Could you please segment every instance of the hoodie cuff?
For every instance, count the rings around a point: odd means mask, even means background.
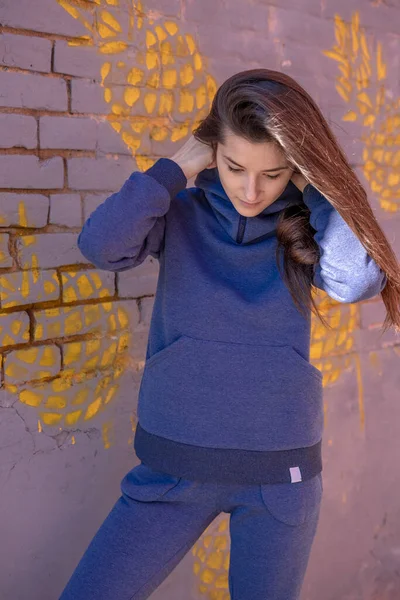
[[[153,166],[144,172],[147,175],[151,177],[166,188],[172,198],[180,191],[186,187],[187,183],[187,179],[179,165],[169,158],[159,158]]]

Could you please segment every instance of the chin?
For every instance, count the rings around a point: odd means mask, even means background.
[[[269,204],[260,203],[253,206],[245,206],[241,203],[240,202],[237,206],[236,204],[236,210],[243,216],[255,216],[261,213],[268,205]]]

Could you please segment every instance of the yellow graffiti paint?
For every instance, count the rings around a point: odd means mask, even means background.
[[[175,87],[177,82],[177,75],[176,70],[170,69],[163,72],[163,86],[168,89],[171,89]]]
[[[62,419],[62,415],[55,413],[46,413],[42,412],[41,411],[40,416],[44,424],[48,426],[54,426],[60,423],[61,419]]]
[[[20,393],[19,398],[19,400],[23,403],[33,407],[39,407],[42,401],[42,398],[40,394],[38,394],[31,390],[24,390]]]
[[[180,72],[180,81],[182,86],[185,86],[191,84],[194,79],[194,73],[193,68],[191,64],[187,64],[185,65],[184,65]]]
[[[21,236],[21,243],[26,247],[36,243],[36,236],[32,235]]]
[[[101,398],[98,398],[88,406],[86,413],[84,417],[84,420],[88,420],[93,418],[98,412],[100,408],[101,404]]]
[[[78,423],[82,415],[82,410],[76,410],[78,411],[70,412],[68,413],[65,418],[65,422],[66,426],[72,427]],[[74,439],[74,437],[71,438]]]
[[[24,202],[20,201],[18,206],[19,224],[22,227],[26,227],[28,226],[28,222],[26,214],[26,210]]]
[[[172,36],[174,36],[178,31],[178,27],[176,23],[171,21],[166,21],[164,24],[164,26],[168,33]]]
[[[61,409],[65,408],[66,404],[65,399],[61,396],[48,396],[44,405],[46,409]]]
[[[79,405],[84,404],[87,402],[89,394],[89,389],[87,388],[83,388],[78,391],[75,397],[72,401],[73,406],[74,405]]]
[[[161,94],[159,104],[159,109],[160,115],[167,115],[171,113],[173,111],[174,107],[174,97],[172,93],[170,92],[166,92]],[[176,141],[174,140],[170,139],[172,140],[170,141]]]
[[[122,32],[122,29],[118,21],[109,11],[103,10],[100,13],[101,18],[104,22],[106,24],[110,27],[117,32]]]
[[[362,138],[365,145],[363,153],[363,171],[372,191],[377,194],[380,205],[383,210],[393,213],[400,209],[400,184],[393,175],[397,168],[396,156],[400,146],[400,99],[386,100],[387,67],[381,42],[368,41],[364,28],[360,25],[360,13],[354,12],[350,23],[346,23],[339,15],[335,16],[335,32],[336,44],[332,49],[324,51],[325,56],[338,62],[339,73],[336,79],[336,90],[346,104],[352,104],[351,109],[343,116],[343,120],[359,122],[364,129]],[[381,152],[385,147],[387,151],[383,162]],[[379,167],[383,165],[390,168],[384,171]]]
[[[153,112],[156,105],[157,99],[157,95],[154,93],[149,92],[145,96],[144,103],[148,114],[150,114]]]
[[[91,42],[98,52],[107,57],[101,68],[101,82],[104,88],[104,98],[110,108],[110,124],[121,136],[125,144],[135,156],[138,169],[143,170],[154,164],[154,159],[139,152],[146,130],[153,132],[154,124],[153,119],[157,121],[157,133],[151,137],[156,142],[162,142],[170,136],[171,142],[177,142],[190,133],[207,113],[217,86],[215,80],[205,72],[206,66],[192,34],[180,29],[178,23],[171,19],[154,22],[154,18],[146,13],[143,3],[137,2],[127,5],[128,13],[105,9],[106,1],[101,0],[94,9],[94,25],[88,24],[87,28]],[[174,100],[174,95],[168,95],[165,91],[179,91],[189,85],[196,91],[199,86],[206,86],[207,94],[202,90],[196,103],[190,96],[179,96],[179,102]],[[173,122],[175,109],[179,114],[183,112],[190,116],[190,121],[183,129]],[[83,21],[75,1],[69,0],[73,6],[74,17]],[[121,79],[125,75],[126,86],[122,93],[123,104],[120,99]],[[132,124],[132,117],[139,117],[143,119],[139,127],[138,121]],[[186,65],[180,65],[179,60],[188,58]],[[135,58],[135,65],[131,66],[133,54]],[[114,78],[114,71],[118,69],[118,76]],[[130,50],[129,60],[125,57]]]
[[[119,41],[114,41],[116,42],[108,42],[99,47],[99,51],[103,54],[118,54],[122,52],[127,49],[128,46],[127,43]]]
[[[201,71],[203,68],[203,61],[200,54],[199,53],[195,53],[194,58],[194,67],[196,71]]]
[[[136,67],[133,67],[129,72],[127,78],[127,83],[131,85],[136,85],[144,81],[144,72],[143,70]]]
[[[39,362],[40,366],[50,366],[54,365],[57,359],[58,355],[58,350],[53,346],[47,346],[43,348]]]

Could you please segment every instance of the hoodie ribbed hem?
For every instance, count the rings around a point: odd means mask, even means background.
[[[207,482],[241,484],[293,483],[302,480],[310,479],[322,471],[321,441],[310,447],[278,451],[257,451],[230,449],[207,448],[185,444],[154,435],[144,430],[138,422],[135,435],[134,448],[137,456],[145,464],[156,470],[186,479]]]

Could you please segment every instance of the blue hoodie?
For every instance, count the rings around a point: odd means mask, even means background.
[[[309,362],[311,314],[306,319],[296,308],[276,264],[276,224],[282,209],[290,205],[305,203],[311,212],[310,219],[321,254],[314,276],[314,285],[339,302],[356,302],[378,295],[385,285],[386,277],[336,210],[310,183],[302,194],[291,181],[279,198],[255,217],[241,217],[224,191],[216,169],[205,170],[198,175],[194,187],[186,189],[187,181],[180,167],[170,159],[162,158],[144,173],[134,172],[119,191],[111,196],[89,216],[78,238],[78,245],[84,256],[100,269],[123,271],[139,265],[149,255],[158,258],[160,269],[149,334],[145,365],[139,393],[137,426],[134,445],[137,456],[152,468],[189,479],[238,483],[264,483],[295,482],[311,478],[322,470],[321,441],[323,432],[322,373]]]

